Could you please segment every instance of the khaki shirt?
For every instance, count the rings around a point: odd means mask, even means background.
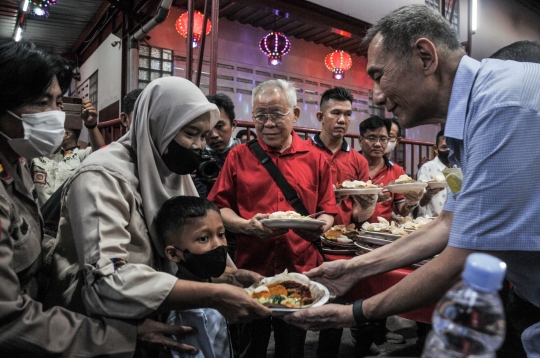
[[[135,349],[136,335],[136,325],[122,321],[107,319],[91,319],[58,306],[45,311],[42,304],[39,300],[45,288],[44,275],[40,273],[43,265],[43,242],[42,221],[36,201],[36,197],[29,168],[23,159],[12,166],[0,152],[0,355],[4,357],[46,357],[50,356],[73,357],[87,357],[99,355],[108,355],[118,357],[132,357]]]
[[[32,176],[38,196],[38,200],[40,207],[48,200],[57,189],[61,186],[80,164],[80,163],[93,152],[90,146],[81,151],[78,146],[67,150],[61,150],[57,153],[47,156],[33,159],[32,164]]]
[[[53,284],[53,292],[62,293],[61,300],[63,305],[88,314],[131,319],[142,318],[155,312],[169,294],[177,280],[174,275],[157,270],[171,271],[170,267],[166,268],[161,265],[175,265],[167,260],[162,260],[155,254],[144,216],[138,192],[139,182],[134,175],[134,182],[130,182],[119,172],[101,165],[104,158],[99,157],[110,155],[105,148],[91,156],[67,181],[64,188],[58,234],[58,243],[53,256],[52,265],[58,281]],[[132,161],[127,150],[123,150],[118,154],[126,164]]]

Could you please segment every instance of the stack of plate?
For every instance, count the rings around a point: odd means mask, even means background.
[[[394,236],[398,238],[402,236],[385,233],[375,233],[375,235],[368,236],[364,235],[360,236],[361,241],[357,242],[355,240],[355,244],[360,250],[355,254],[359,255],[374,250],[373,245],[379,246],[383,246],[391,243],[396,239],[388,240],[388,235]],[[423,260],[419,262],[411,265],[411,267],[418,268],[430,261],[428,260]],[[376,234],[380,234],[378,238]]]
[[[403,236],[384,232],[372,231],[364,231],[363,235],[359,236],[362,238],[367,237],[381,239],[388,241],[387,243],[392,242],[402,237]]]
[[[321,235],[321,241],[323,245],[323,250],[325,253],[343,255],[353,255],[358,249],[354,242],[348,243],[344,243],[333,240],[328,239]]]

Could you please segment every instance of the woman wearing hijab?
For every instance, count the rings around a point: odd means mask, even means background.
[[[43,224],[28,163],[33,158],[50,154],[59,147],[63,139],[65,113],[61,111],[62,93],[68,88],[71,81],[71,68],[65,60],[47,53],[25,41],[17,42],[11,39],[0,38],[0,136],[0,353],[6,357],[58,357],[91,356],[132,357],[135,350],[137,338],[142,341],[183,349],[179,343],[160,334],[183,334],[184,329],[159,323],[148,319],[138,322],[105,318],[93,319],[57,306],[45,310],[40,300],[47,290],[43,256],[55,241],[44,235],[42,229]]]
[[[191,82],[177,77],[168,77],[155,80],[148,85],[138,98],[130,131],[122,138],[88,157],[68,180],[63,193],[62,214],[59,225],[58,244],[54,252],[53,267],[60,277],[53,292],[62,295],[61,300],[67,307],[90,314],[122,318],[142,318],[157,311],[204,307],[216,308],[231,322],[270,315],[271,311],[252,300],[240,287],[180,280],[173,276],[176,268],[164,257],[164,248],[156,233],[155,217],[162,204],[171,197],[181,195],[197,196],[197,192],[189,174],[195,170],[200,162],[200,151],[205,145],[205,136],[220,116],[216,105],[209,103],[203,93]]]

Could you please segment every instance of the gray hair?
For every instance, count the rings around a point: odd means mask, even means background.
[[[519,41],[511,44],[500,49],[489,57],[491,58],[505,60],[511,60],[521,62],[527,62],[540,63],[540,43],[533,41]]]
[[[278,88],[285,94],[287,101],[291,107],[295,107],[297,104],[296,88],[294,83],[281,79],[274,80],[268,80],[259,84],[253,89],[252,94],[252,108],[257,95],[261,92]]]
[[[438,50],[443,52],[454,51],[460,49],[460,45],[457,34],[448,21],[437,12],[424,5],[416,4],[402,7],[385,16],[369,29],[361,44],[367,49],[375,36],[380,33],[384,39],[382,48],[384,52],[390,52],[403,59],[404,61],[409,59],[411,55],[411,50],[415,42],[420,38],[426,38],[435,44]]]

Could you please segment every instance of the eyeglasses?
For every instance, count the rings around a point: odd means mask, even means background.
[[[367,137],[364,137],[365,139],[374,144],[378,142],[379,142],[382,144],[387,143],[389,139],[389,138],[384,136],[382,137],[371,136]]]
[[[275,113],[261,114],[253,115],[252,117],[255,122],[259,124],[264,124],[270,119],[275,125],[279,125],[283,123],[285,119],[283,118],[285,117],[291,112],[291,108],[290,110],[283,114],[281,113]]]

